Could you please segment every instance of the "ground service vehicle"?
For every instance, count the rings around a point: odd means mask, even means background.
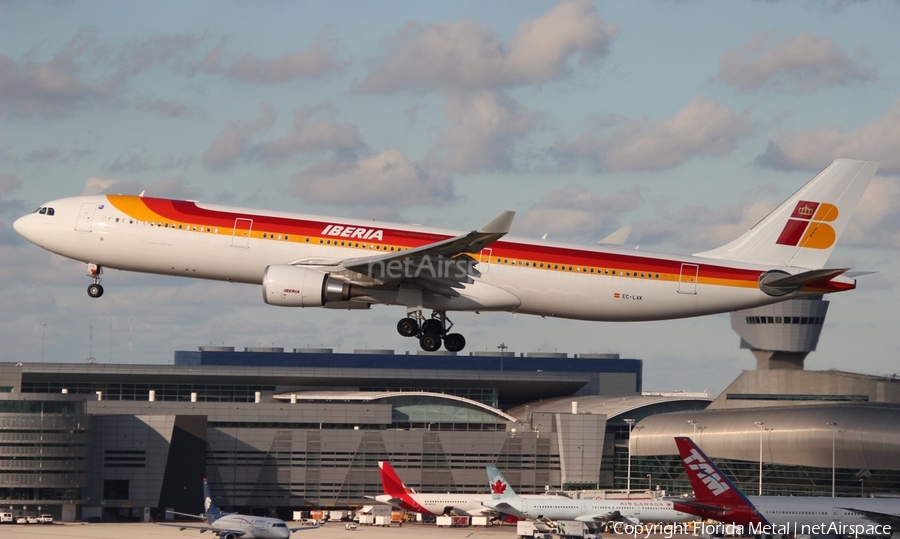
[[[545,523],[534,521],[519,521],[517,524],[517,536],[521,539],[552,539],[552,531]]]

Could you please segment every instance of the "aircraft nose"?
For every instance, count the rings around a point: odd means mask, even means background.
[[[28,235],[28,229],[27,222],[30,218],[30,214],[17,219],[13,224],[14,230],[20,235],[26,238],[26,239],[30,239]]]

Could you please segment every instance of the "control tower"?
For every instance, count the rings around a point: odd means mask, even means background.
[[[803,370],[805,359],[808,353],[815,350],[822,330],[829,303],[820,295],[808,298],[785,301],[766,306],[731,313],[731,327],[741,337],[741,348],[748,348],[757,359],[757,370],[783,369],[790,370]]]

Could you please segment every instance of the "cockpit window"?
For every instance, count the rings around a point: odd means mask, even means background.
[[[52,216],[55,214],[55,210],[53,208],[49,207],[47,209],[47,215]]]
[[[46,215],[53,216],[55,213],[54,209],[50,207],[40,207],[33,212],[34,213],[38,213],[42,215]]]
[[[47,210],[47,208],[43,207],[41,208],[40,208],[38,213],[42,214],[46,214]]]

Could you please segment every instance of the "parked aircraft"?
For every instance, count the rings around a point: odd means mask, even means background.
[[[507,237],[515,212],[505,211],[485,226],[467,233],[399,224],[255,210],[141,196],[116,195],[84,196],[51,201],[13,223],[17,233],[44,249],[86,263],[92,281],[87,292],[93,298],[102,296],[101,278],[104,268],[262,285],[263,301],[274,306],[364,309],[376,304],[404,306],[407,314],[396,324],[400,335],[418,338],[422,349],[460,351],[466,344],[462,334],[452,332],[448,311],[500,311],[592,321],[627,321],[673,319],[740,310],[805,296],[854,289],[856,284],[847,268],[824,268],[828,257],[879,165],[873,162],[838,159],[738,239],[719,248],[689,256],[661,254],[620,248],[628,231],[619,231],[602,244],[584,245]]]
[[[210,531],[220,539],[289,539],[291,532],[318,528],[318,526],[310,526],[290,528],[281,519],[220,512],[213,501],[207,480],[204,478],[203,482],[204,490],[204,504],[205,512],[200,515],[195,515],[171,511],[171,513],[200,519],[206,522],[206,525],[190,525],[179,523],[156,523],[162,526],[178,527],[182,530],[189,529],[198,530],[202,533]]]
[[[745,496],[689,437],[675,437],[679,453],[694,492],[694,500],[675,502],[678,509],[703,518],[710,518],[731,525],[741,526],[744,532],[753,535],[806,535],[853,536],[866,535],[891,536],[891,530],[900,529],[900,500],[893,498],[808,497],[796,496]]]
[[[388,504],[400,509],[423,514],[438,515],[452,514],[463,516],[495,516],[497,512],[482,505],[483,502],[491,499],[491,494],[419,493],[405,485],[388,462],[379,462],[380,472],[384,494],[373,497],[376,501]],[[568,499],[563,495],[555,494],[555,499]],[[545,498],[552,495],[545,494],[538,497]]]
[[[517,495],[496,466],[487,466],[487,473],[492,492],[491,499],[481,502],[484,506],[504,514],[524,519],[572,520],[584,522],[619,521],[635,524],[645,521],[670,523],[695,520],[691,514],[676,510],[672,501],[651,499],[611,500],[536,498],[527,499]]]

